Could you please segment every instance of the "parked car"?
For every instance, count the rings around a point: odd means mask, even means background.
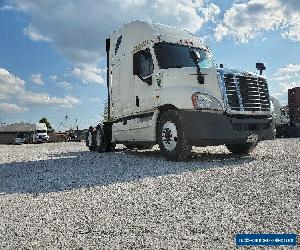
[[[16,145],[20,145],[25,143],[27,142],[27,138],[25,134],[21,133],[18,133],[15,137],[15,143]]]

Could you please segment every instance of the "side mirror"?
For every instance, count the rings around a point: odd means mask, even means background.
[[[264,63],[256,63],[256,69],[260,71],[260,75],[262,75],[262,73],[265,69],[266,71],[266,65],[265,67]]]
[[[198,51],[194,50],[190,50],[190,52],[189,52],[191,57],[195,62],[199,62],[200,58],[200,53]]]
[[[197,67],[197,76],[198,74],[197,79],[199,84],[204,84],[205,80],[203,75],[201,74],[200,65],[199,67],[199,62],[201,58],[200,53],[198,51],[194,50],[190,50],[189,52],[191,57],[195,63]]]

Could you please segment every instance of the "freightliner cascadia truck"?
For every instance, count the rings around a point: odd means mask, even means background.
[[[150,24],[138,21],[134,21],[124,26],[119,30],[114,32],[106,41],[107,61],[108,117],[104,123],[94,128],[90,126],[87,141],[87,145],[91,151],[106,152],[112,150],[117,143],[123,144],[130,148],[149,148],[158,143],[162,155],[169,160],[177,160],[187,157],[190,153],[193,146],[226,145],[231,152],[237,154],[247,154],[256,146],[259,141],[271,139],[275,136],[270,109],[270,101],[267,81],[261,72],[265,69],[264,64],[259,63],[255,66],[260,70],[260,74],[256,74],[217,66],[210,50],[204,42],[190,32],[159,24]]]

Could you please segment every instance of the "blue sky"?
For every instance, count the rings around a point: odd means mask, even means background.
[[[166,24],[190,30],[206,40],[219,63],[223,63],[227,67],[255,71],[255,62],[264,62],[267,66],[266,76],[269,78],[270,92],[286,104],[287,98],[287,88],[300,86],[300,1],[284,0],[216,1],[169,0],[161,1],[134,1],[108,0],[98,1],[94,0],[78,1],[49,0],[41,1],[25,0],[13,1],[0,1],[0,121],[8,123],[24,121],[29,122],[36,122],[42,117],[47,116],[56,129],[65,129],[76,126],[76,119],[80,128],[86,128],[90,124],[96,124],[102,112],[106,97],[104,45],[105,38],[112,32],[126,22],[136,19]]]

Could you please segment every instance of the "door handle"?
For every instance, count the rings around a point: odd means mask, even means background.
[[[140,105],[139,98],[140,97],[136,96],[136,106],[139,107]]]

